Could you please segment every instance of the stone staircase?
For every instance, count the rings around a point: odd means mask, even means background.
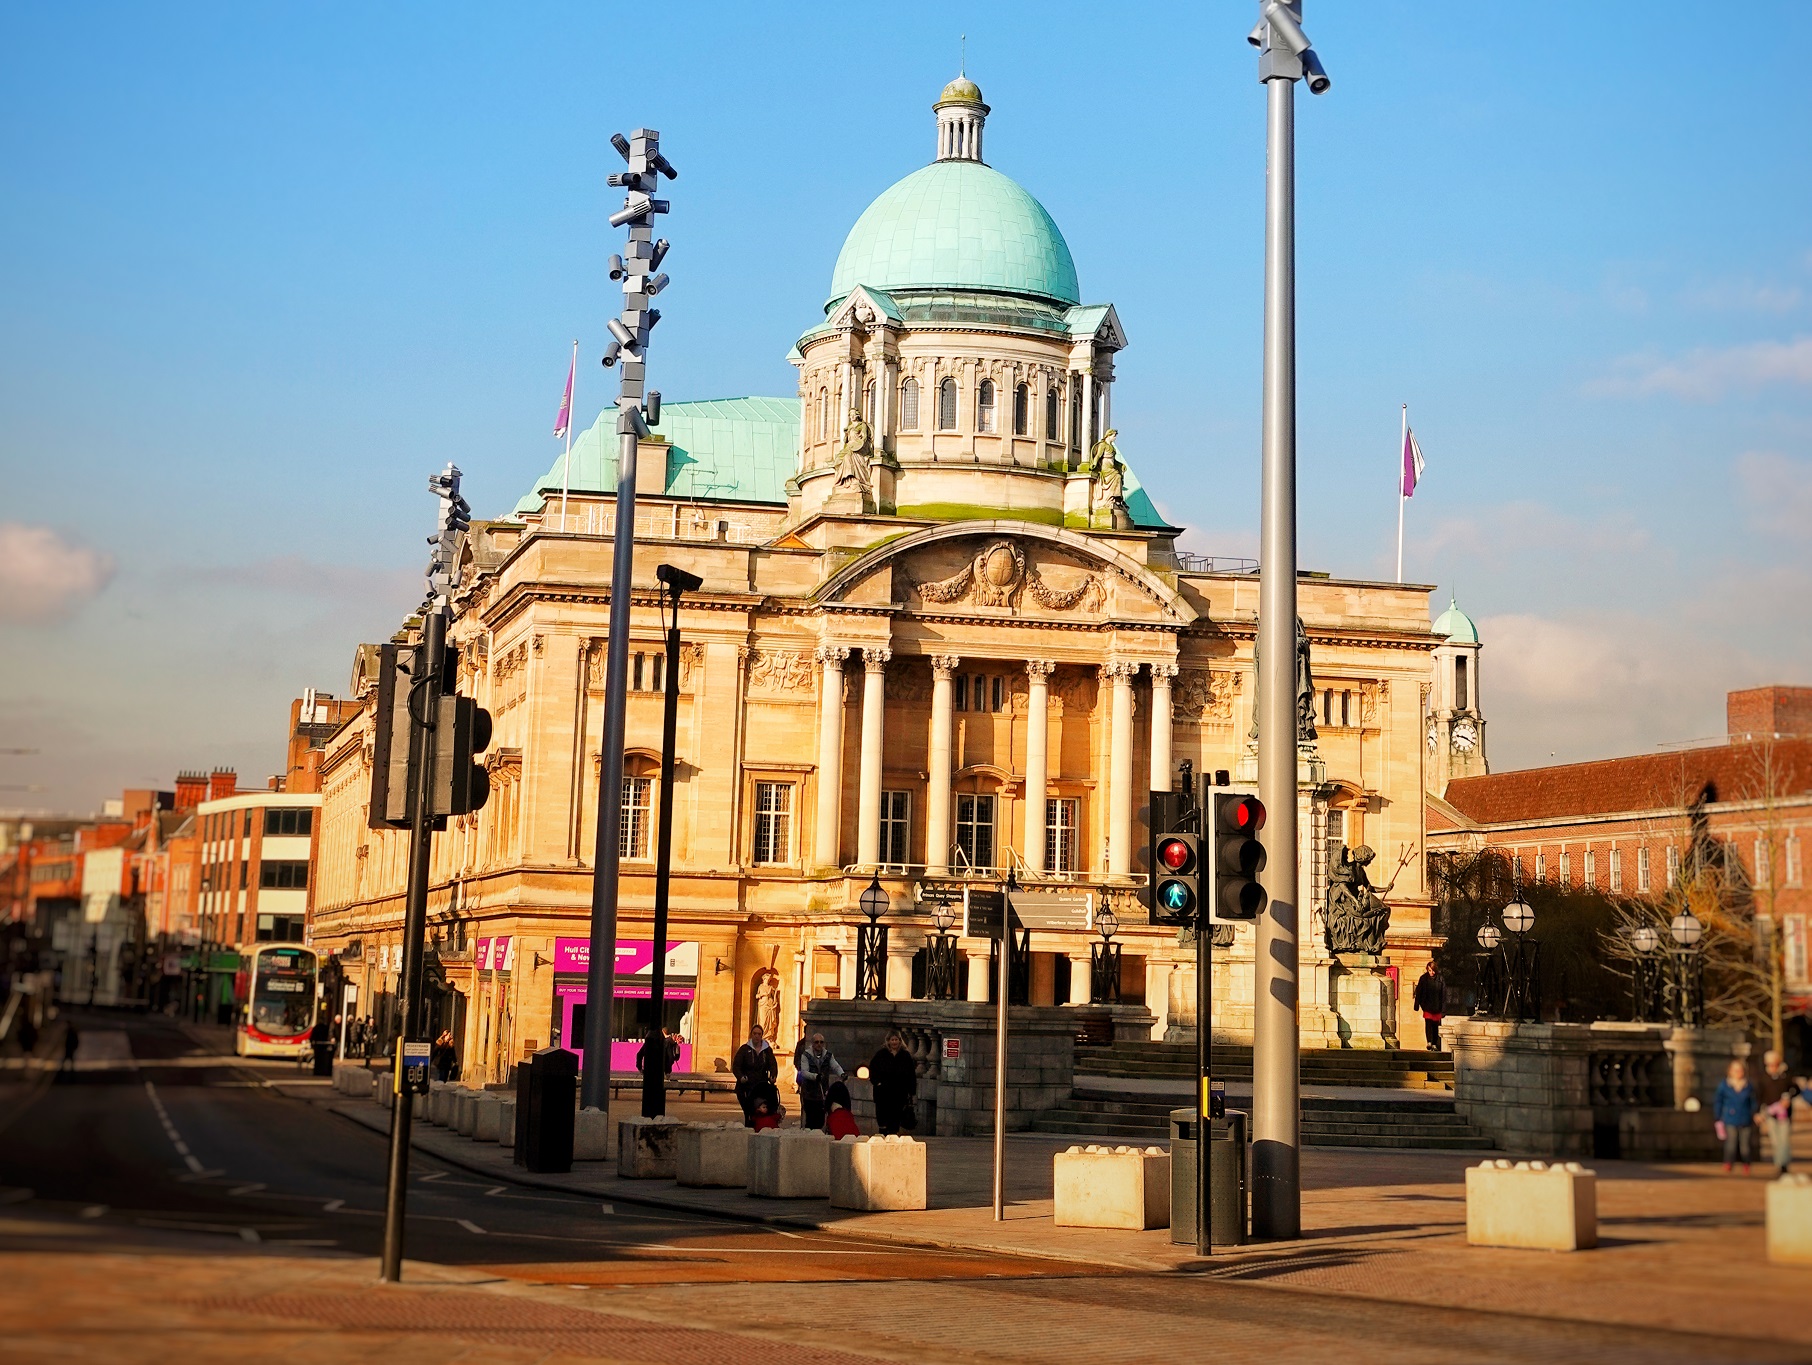
[[[1454,1064],[1450,1054],[1421,1051],[1372,1051],[1356,1050],[1306,1050],[1301,1054],[1300,1079],[1304,1087],[1354,1087],[1429,1091],[1452,1094]],[[1158,1042],[1121,1042],[1108,1047],[1077,1047],[1074,1072],[1079,1076],[1191,1081],[1195,1074],[1196,1059],[1194,1045]],[[1252,1076],[1251,1048],[1217,1045],[1211,1050],[1214,1079],[1248,1083]]]
[[[1301,1134],[1306,1146],[1489,1151],[1494,1144],[1457,1114],[1450,1099],[1381,1096],[1374,1099],[1304,1098],[1301,1103]],[[1169,1138],[1169,1112],[1190,1103],[1187,1094],[1174,1097],[1103,1089],[1078,1089],[1067,1102],[1038,1116],[1033,1131],[1120,1142],[1163,1143]]]

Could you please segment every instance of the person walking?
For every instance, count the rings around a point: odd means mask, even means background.
[[[458,1080],[459,1066],[457,1052],[450,1031],[443,1030],[437,1039],[431,1057],[431,1068],[436,1079],[443,1083]]]
[[[1427,1051],[1441,1052],[1440,1029],[1445,1007],[1445,985],[1432,958],[1414,987],[1413,1005],[1424,1017]]]
[[[754,1127],[757,1108],[774,1089],[778,1074],[778,1063],[761,1025],[751,1025],[748,1040],[739,1047],[732,1061],[732,1073],[736,1081],[735,1093],[744,1115],[745,1126]]]
[[[1717,1135],[1723,1143],[1723,1170],[1731,1173],[1734,1163],[1741,1161],[1744,1175],[1749,1175],[1754,1157],[1756,1119],[1760,1108],[1756,1089],[1749,1081],[1745,1064],[1739,1060],[1733,1060],[1727,1069],[1726,1079],[1720,1083],[1714,1097],[1713,1113]]]
[[[828,1105],[828,1088],[844,1076],[844,1069],[828,1049],[823,1034],[814,1032],[808,1042],[803,1042],[795,1054],[794,1063],[802,1110],[802,1125],[809,1129],[823,1129]]]
[[[1773,1049],[1764,1054],[1762,1075],[1757,1079],[1755,1087],[1761,1123],[1769,1138],[1772,1160],[1778,1174],[1785,1175],[1790,1167],[1792,1148],[1791,1114],[1794,1100],[1801,1092],[1801,1086],[1788,1072],[1781,1054]]]
[[[869,1062],[869,1076],[873,1089],[877,1126],[882,1135],[891,1135],[916,1128],[916,1114],[913,1108],[917,1086],[917,1064],[911,1053],[905,1049],[902,1036],[897,1029],[888,1031],[883,1048]]]
[[[680,1044],[670,1029],[663,1027],[661,1032],[664,1056],[664,1070],[666,1075],[672,1075],[680,1059]],[[635,1065],[638,1073],[644,1073],[647,1043],[645,1040],[636,1052]]]

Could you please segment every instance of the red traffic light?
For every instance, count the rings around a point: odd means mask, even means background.
[[[1167,838],[1160,841],[1157,851],[1158,861],[1170,871],[1177,872],[1186,870],[1194,860],[1194,851],[1189,842],[1179,838]]]
[[[1255,797],[1247,796],[1224,805],[1221,812],[1228,825],[1226,832],[1238,832],[1254,835],[1264,827],[1266,814],[1263,804]]]

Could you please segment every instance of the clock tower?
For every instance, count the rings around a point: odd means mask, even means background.
[[[1450,598],[1450,607],[1432,624],[1433,635],[1446,638],[1434,651],[1434,678],[1426,725],[1426,741],[1429,751],[1430,791],[1442,795],[1450,779],[1488,774],[1479,664],[1481,645],[1474,622]]]

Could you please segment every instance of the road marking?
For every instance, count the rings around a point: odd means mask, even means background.
[[[255,1244],[259,1243],[261,1240],[260,1236],[256,1230],[250,1227],[242,1227],[238,1230],[241,1238],[248,1243]]]
[[[441,1180],[445,1178],[448,1173],[444,1171],[438,1171],[420,1177],[420,1183],[427,1183]]]
[[[504,1192],[507,1187],[499,1185],[491,1187],[484,1192],[488,1196],[495,1196]]]
[[[329,1201],[323,1206],[323,1213],[333,1213],[339,1211],[344,1205],[346,1200],[338,1198]]]
[[[98,1219],[108,1211],[108,1205],[92,1205],[81,1209],[79,1216],[84,1219]]]
[[[192,1174],[200,1177],[204,1173],[202,1164],[182,1139],[153,1083],[148,1080],[144,1083],[146,1092],[163,1128],[174,1149],[183,1159]]]
[[[265,1189],[266,1185],[262,1182],[252,1182],[235,1187],[228,1191],[230,1196],[245,1196]]]
[[[486,1235],[485,1230],[468,1219],[461,1218],[456,1220],[464,1229],[471,1233],[478,1235]]]
[[[194,1183],[207,1180],[224,1175],[224,1171],[216,1169],[203,1169],[199,1162],[190,1157],[185,1159],[190,1163],[191,1174],[178,1177],[180,1183]]]
[[[609,1215],[614,1215],[615,1210],[613,1205],[607,1203],[600,1205],[602,1213]]]

